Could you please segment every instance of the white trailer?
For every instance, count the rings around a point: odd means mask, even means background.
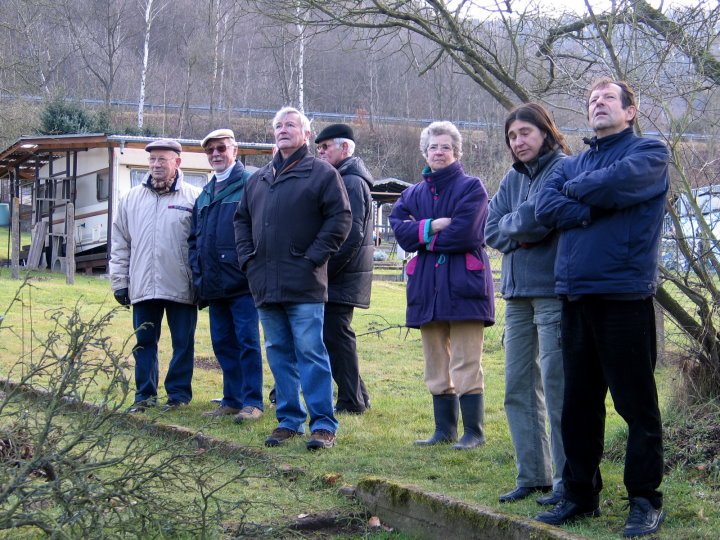
[[[47,234],[44,239],[45,265],[54,270],[63,270],[68,233],[65,229],[68,202],[74,205],[75,266],[91,273],[94,268],[106,268],[112,220],[119,198],[130,189],[141,182],[148,169],[145,145],[155,138],[97,134],[24,137],[0,154],[0,178],[9,183],[11,193],[20,198],[25,220],[33,227],[40,221],[47,222]],[[202,187],[208,180],[212,171],[198,140],[182,140],[178,140],[183,147],[181,167],[186,181]],[[238,154],[243,161],[250,155],[266,154],[260,161],[268,161],[273,145],[261,143],[239,143]]]

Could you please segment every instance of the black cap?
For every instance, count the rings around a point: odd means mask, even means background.
[[[333,124],[324,128],[315,139],[315,145],[324,140],[339,138],[349,139],[354,141],[354,136],[352,128],[346,124]]]
[[[182,152],[182,148],[180,144],[176,141],[171,139],[160,139],[153,141],[146,145],[145,150],[150,153],[153,150],[170,150],[175,152],[179,154]]]

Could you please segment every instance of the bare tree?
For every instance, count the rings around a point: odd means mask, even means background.
[[[131,35],[131,29],[127,23],[129,11],[125,9],[125,2],[121,0],[61,0],[56,6],[58,16],[65,26],[74,43],[74,53],[79,55],[85,67],[93,76],[101,86],[106,109],[109,109],[117,76],[126,52],[125,47]]]
[[[157,2],[154,0],[139,0],[139,6],[144,14],[144,21],[145,29],[143,43],[143,52],[141,72],[137,117],[137,128],[143,129],[143,120],[146,91],[146,79],[148,68],[151,32],[154,20],[163,12],[168,5],[168,2]]]

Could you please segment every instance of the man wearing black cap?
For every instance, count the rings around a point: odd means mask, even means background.
[[[352,226],[346,241],[328,262],[328,302],[325,306],[323,336],[330,358],[332,374],[338,388],[336,406],[336,413],[362,414],[370,405],[369,397],[364,383],[360,375],[355,333],[351,325],[355,306],[367,309],[370,303],[373,263],[372,218],[372,201],[371,196],[372,176],[360,158],[353,155],[355,147],[354,135],[351,126],[344,124],[333,124],[324,128],[315,140],[319,158],[333,165],[341,175],[347,191],[352,213]]]
[[[165,380],[168,399],[164,407],[165,411],[187,404],[192,399],[191,382],[193,372],[194,342],[197,313],[188,258],[188,237],[191,229],[193,205],[201,190],[183,181],[183,172],[179,169],[182,146],[174,140],[160,139],[148,144],[145,149],[149,154],[149,173],[140,185],[133,188],[119,200],[112,230],[110,273],[114,296],[121,305],[133,307],[133,322],[137,343],[134,349],[136,390],[135,402],[128,412],[140,412],[157,404],[158,368],[158,345],[163,315],[166,315],[172,339],[173,353]]]

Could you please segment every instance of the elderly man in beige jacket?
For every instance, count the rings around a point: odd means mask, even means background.
[[[174,140],[162,139],[149,143],[145,149],[149,154],[149,173],[140,185],[133,188],[119,201],[112,228],[110,271],[113,293],[119,304],[133,307],[133,322],[137,343],[134,349],[136,390],[135,401],[129,412],[140,412],[157,404],[157,391],[159,374],[158,349],[162,319],[165,314],[172,338],[173,354],[164,383],[168,399],[162,410],[166,411],[188,404],[192,397],[191,382],[193,372],[194,342],[197,314],[188,259],[188,238],[191,229],[193,205],[201,189],[184,182],[180,164],[181,145]]]

